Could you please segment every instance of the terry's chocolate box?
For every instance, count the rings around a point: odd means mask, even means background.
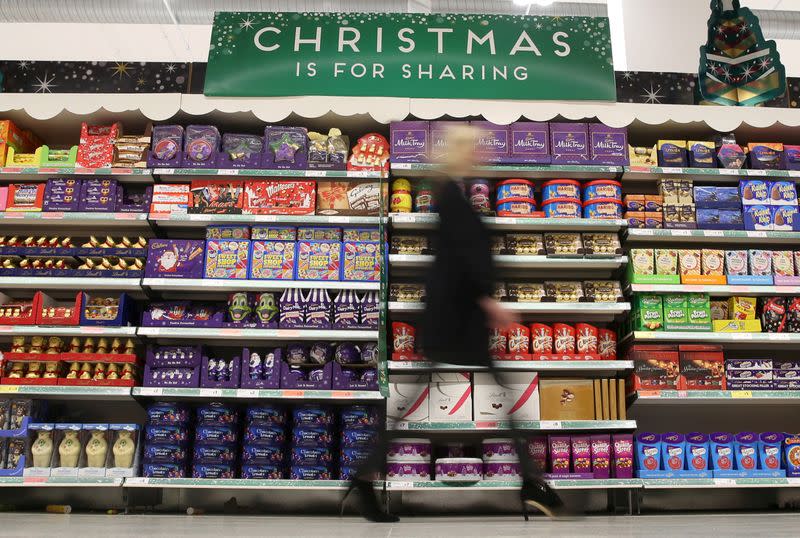
[[[595,420],[594,386],[593,379],[541,379],[540,384],[540,410],[541,420]]]

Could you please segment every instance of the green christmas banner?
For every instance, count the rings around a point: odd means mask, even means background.
[[[738,0],[712,0],[711,5],[712,14],[708,22],[708,41],[701,49],[699,78],[701,95],[708,101],[719,104],[737,106],[754,106],[782,95],[786,90],[785,70],[781,62],[775,41],[764,39],[758,18],[747,8],[741,8]]]
[[[608,19],[596,17],[549,17],[437,14],[217,12],[214,22],[204,92],[208,96],[246,97],[319,95],[542,100],[616,100],[616,93]]]

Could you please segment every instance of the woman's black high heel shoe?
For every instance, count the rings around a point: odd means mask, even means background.
[[[562,501],[555,491],[542,480],[537,479],[524,481],[520,493],[525,521],[528,521],[528,508],[532,507],[540,511],[550,518],[555,520],[569,518],[569,515],[566,510]]]
[[[363,480],[357,478],[353,478],[342,500],[341,507],[341,514],[343,514],[345,501],[353,490],[357,490],[358,494],[358,507],[363,517],[369,521],[379,523],[393,523],[399,521],[399,517],[383,511],[380,506],[372,482]]]

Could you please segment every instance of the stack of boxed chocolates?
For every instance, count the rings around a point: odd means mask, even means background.
[[[789,457],[797,454],[800,449],[798,437],[775,432],[756,433],[747,431],[736,434],[720,432],[709,434],[695,432],[686,434],[671,432],[661,434],[645,432],[636,434],[636,477],[655,479],[680,478],[771,478],[800,475],[800,465]]]
[[[629,394],[638,391],[663,390],[725,390],[724,359],[721,347],[709,345],[667,345],[635,344],[629,348],[626,358],[634,361],[634,372],[628,379],[626,389]]]
[[[627,128],[612,128],[601,124],[516,122],[509,125],[499,125],[483,121],[469,122],[481,132],[475,143],[475,151],[479,162],[489,164],[541,164],[612,165],[623,166],[628,164],[627,143]],[[398,163],[440,162],[448,155],[448,130],[455,125],[463,125],[465,122],[435,121],[406,121],[391,123],[390,130],[392,161]]]
[[[730,390],[800,390],[800,361],[789,359],[729,359],[725,360],[727,387]]]
[[[628,320],[631,331],[690,331],[707,332],[712,330],[712,323],[710,299],[709,294],[671,294],[663,295],[636,293],[634,297],[631,315]]]
[[[739,190],[744,213],[744,226],[745,230],[766,231],[800,231],[800,217],[798,217],[798,202],[796,189],[794,181],[771,181],[750,179],[740,181]]]

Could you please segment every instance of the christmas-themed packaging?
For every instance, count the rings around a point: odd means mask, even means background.
[[[309,132],[308,159],[308,168],[320,170],[345,170],[349,151],[349,137],[343,135],[339,129],[335,128],[331,128],[327,135],[316,132]]]
[[[151,239],[148,244],[148,254],[145,272],[145,278],[202,278],[205,246],[205,240],[185,240]]]
[[[80,203],[82,180],[69,177],[67,178],[54,178],[48,179],[45,189],[43,201],[43,211],[77,211]]]
[[[117,180],[112,178],[98,179],[89,178],[83,180],[78,210],[89,212],[114,212],[117,200]]]
[[[240,214],[242,211],[244,195],[244,181],[228,180],[193,180],[191,184],[191,205],[188,213],[219,214]]]
[[[222,148],[217,157],[217,167],[225,169],[255,169],[260,168],[263,151],[263,138],[255,135],[226,133],[222,137]]]
[[[356,143],[352,149],[351,156],[347,164],[347,170],[356,171],[388,171],[389,165],[389,143],[382,135],[375,133],[368,133],[358,139]]]
[[[248,275],[248,266],[250,246],[250,240],[241,240],[227,239],[223,240],[209,239],[206,243],[205,278],[246,279]]]
[[[12,212],[37,212],[42,211],[44,198],[45,184],[26,183],[12,184],[8,186],[7,201],[5,211]]]
[[[386,202],[388,198],[388,184],[377,181],[317,181],[317,213],[321,215],[374,216],[380,215],[381,205],[383,202],[383,211],[386,212]]]
[[[316,193],[316,182],[307,180],[254,180],[246,183],[244,194],[243,214],[274,214],[297,215],[313,214],[315,209]]]
[[[182,166],[188,168],[215,168],[217,164],[217,156],[219,151],[221,138],[218,130],[215,126],[207,125],[190,125],[186,127],[184,139]]]
[[[151,168],[177,168],[182,166],[184,130],[182,126],[178,125],[161,125],[153,127],[151,148],[148,154],[147,162],[147,166]]]
[[[76,166],[83,168],[95,168],[110,167],[113,161],[114,147],[117,138],[123,134],[121,123],[115,123],[111,125],[89,125],[83,121],[81,129],[80,141],[77,155]]]
[[[264,133],[264,151],[262,157],[262,168],[271,169],[306,169],[308,157],[308,138],[307,129],[303,127],[292,127],[266,126]]]

